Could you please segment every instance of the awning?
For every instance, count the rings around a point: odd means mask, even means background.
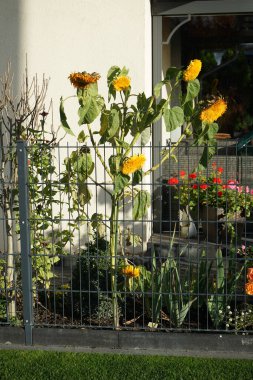
[[[151,0],[152,14],[154,16],[169,16],[186,15],[190,14],[192,15],[196,15],[229,14],[238,14],[253,13],[253,0],[213,0],[191,1],[179,1],[157,0]]]

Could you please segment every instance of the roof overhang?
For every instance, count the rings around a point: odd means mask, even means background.
[[[213,0],[191,1],[181,1],[155,0],[151,0],[152,8],[152,16],[170,16],[189,15],[187,14],[196,15],[201,15],[224,14],[240,14],[253,13],[253,0]]]

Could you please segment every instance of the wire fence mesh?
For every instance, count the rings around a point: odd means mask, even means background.
[[[253,150],[250,146],[240,150],[234,140],[219,143],[206,169],[196,169],[204,148],[181,144],[174,151],[177,160],[168,160],[158,168],[159,174],[157,183],[153,181],[152,174],[139,178],[133,175],[127,185],[121,183],[117,216],[113,211],[111,200],[115,193],[115,186],[112,179],[100,164],[92,146],[49,146],[45,143],[26,146],[22,141],[18,159],[16,147],[1,147],[8,152],[9,165],[1,170],[0,206],[1,210],[0,303],[0,325],[78,327],[156,330],[251,332],[253,324],[253,307],[252,303],[253,285],[253,231],[252,226]],[[172,146],[145,147],[145,155],[151,159],[146,165],[151,168],[152,154],[156,148],[162,154]],[[106,162],[114,153],[112,149],[104,145],[100,152],[102,160]],[[140,147],[135,147],[132,154],[141,153]],[[112,243],[116,248],[112,254]]]

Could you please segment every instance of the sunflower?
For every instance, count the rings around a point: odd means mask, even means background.
[[[217,100],[211,105],[203,110],[200,114],[200,120],[204,122],[211,123],[215,121],[224,114],[227,109],[227,103],[221,98],[220,98]]]
[[[247,295],[253,295],[253,282],[249,282],[245,284],[245,291]]]
[[[122,273],[127,276],[130,277],[139,277],[140,273],[140,268],[136,267],[135,267],[132,265],[128,265],[122,269]]]
[[[121,171],[122,173],[127,175],[133,173],[138,170],[140,170],[143,166],[146,160],[146,159],[145,155],[141,154],[139,155],[135,155],[126,159],[123,163],[121,169]]]
[[[249,282],[253,282],[253,268],[248,268],[247,273],[247,277],[249,281]]]
[[[200,72],[202,67],[202,63],[200,60],[196,59],[195,60],[191,60],[190,63],[186,69],[183,73],[183,80],[189,82],[187,81],[191,81],[195,79],[196,79]]]
[[[129,77],[127,76],[118,76],[113,82],[114,89],[117,91],[124,91],[128,89],[130,85],[131,81]]]
[[[71,82],[74,87],[82,89],[82,88],[86,88],[89,84],[94,83],[95,83],[100,79],[100,75],[98,73],[94,72],[91,74],[88,73],[84,71],[85,72],[76,72],[69,75],[70,82]]]

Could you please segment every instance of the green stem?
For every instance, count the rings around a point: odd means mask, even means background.
[[[87,124],[90,137],[93,147],[99,159],[107,173],[113,181],[113,177],[103,159],[96,145],[91,128],[89,124]]]
[[[183,139],[187,137],[187,134],[189,126],[187,126],[187,127],[183,133],[178,140],[168,152],[161,160],[158,164],[154,165],[154,166],[144,173],[144,177],[145,176],[156,170],[168,159],[169,159],[174,151],[178,146]]]
[[[119,203],[117,197],[113,195],[112,200],[112,208],[110,222],[110,248],[111,270],[111,285],[112,297],[113,317],[114,327],[116,330],[119,326],[119,312],[118,308],[117,289],[117,263],[118,229],[118,219]]]
[[[103,187],[103,185],[99,183],[90,176],[87,177],[90,178],[90,179],[95,185],[100,187],[107,193],[108,193],[109,196],[110,194],[110,198],[112,196],[111,192],[106,189],[104,185]]]
[[[137,133],[134,137],[127,150],[126,151],[123,156],[123,159],[127,157],[131,149],[135,144],[139,138],[140,136],[140,132],[137,132]]]

